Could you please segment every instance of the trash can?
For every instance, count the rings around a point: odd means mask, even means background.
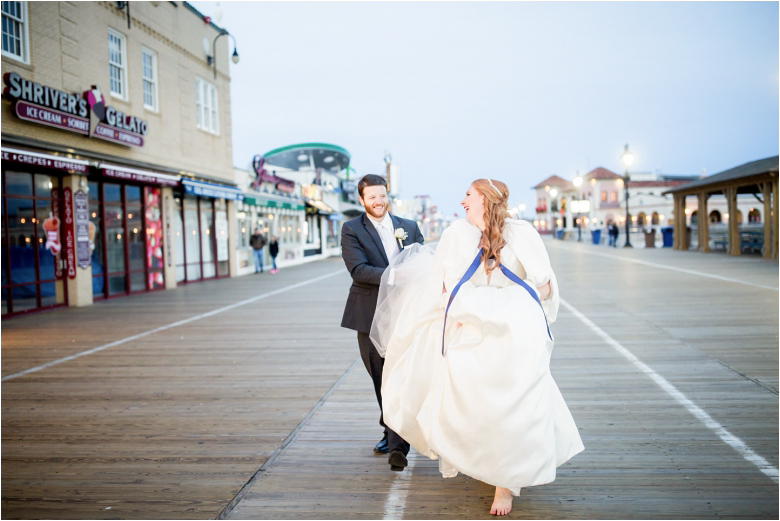
[[[645,241],[645,248],[655,248],[655,230],[653,229],[646,230],[644,231]]]
[[[563,234],[564,230],[558,230],[557,233],[557,238],[560,240],[564,239],[563,238]]]
[[[663,241],[663,247],[665,248],[669,247],[673,247],[674,234],[673,234],[674,228],[670,226],[661,228],[662,235]]]
[[[592,230],[592,236],[593,244],[598,245],[600,244],[601,234],[602,229],[594,229],[596,230]]]

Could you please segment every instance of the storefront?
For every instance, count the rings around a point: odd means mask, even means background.
[[[175,194],[173,210],[176,275],[176,282],[189,282],[230,276],[229,223],[227,201],[241,201],[244,197],[239,190],[231,186],[186,179],[181,181],[184,190]]]
[[[260,229],[270,243],[270,238],[276,236],[279,246],[279,252],[277,258],[277,267],[284,267],[300,263],[303,258],[303,237],[305,206],[297,200],[285,200],[281,197],[268,194],[253,194],[245,196],[243,202],[238,204],[239,256],[239,275],[255,272],[252,249],[250,245],[250,239],[256,227]],[[272,264],[268,246],[264,250],[264,265],[266,269]]]
[[[100,179],[91,178],[88,182],[89,226],[92,278],[92,294],[94,299],[108,298],[146,291],[165,289],[163,207],[163,188],[179,186],[178,176],[140,170],[102,162],[99,166]]]
[[[87,161],[69,159],[38,153],[2,147],[2,315],[8,315],[67,305],[66,260],[65,214],[63,178],[74,173],[85,173],[89,170]],[[68,198],[73,195],[68,188]]]

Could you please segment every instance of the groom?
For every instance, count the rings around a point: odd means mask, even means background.
[[[356,330],[361,357],[373,383],[380,410],[380,424],[384,429],[384,436],[374,449],[378,453],[389,453],[388,461],[393,471],[402,471],[407,465],[408,443],[385,425],[381,415],[382,407],[381,387],[384,359],[380,357],[369,337],[376,307],[381,277],[386,268],[405,246],[415,243],[423,244],[423,237],[415,221],[391,216],[387,211],[388,205],[387,182],[380,176],[370,174],[363,177],[358,184],[359,202],[365,207],[366,213],[345,223],[342,228],[342,256],[353,280],[342,321],[341,326]]]

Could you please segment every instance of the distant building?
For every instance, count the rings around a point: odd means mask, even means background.
[[[603,229],[611,220],[624,230],[626,212],[625,189],[622,176],[599,166],[582,176],[580,185],[576,187],[573,181],[552,175],[532,188],[536,191],[536,214],[534,225],[540,233],[551,233],[555,230],[566,232],[576,232],[579,225],[585,230]],[[663,195],[663,192],[697,180],[700,176],[676,176],[658,172],[644,172],[630,173],[629,194],[630,227],[637,232],[646,229],[674,225],[674,202],[671,195]],[[739,201],[737,218],[739,222],[761,223],[763,219],[762,209],[759,204],[744,199]],[[712,198],[709,203],[707,220],[716,225],[726,220],[728,213],[726,201],[722,198]],[[696,225],[699,219],[695,202],[686,207],[686,223]]]

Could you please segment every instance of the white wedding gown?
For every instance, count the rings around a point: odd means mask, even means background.
[[[553,345],[542,310],[551,324],[556,319],[559,303],[558,286],[540,236],[528,222],[508,219],[504,234],[507,244],[501,252],[501,263],[535,290],[550,281],[553,293],[540,305],[524,288],[508,279],[498,268],[492,271],[489,283],[482,263],[470,280],[462,285],[449,309],[444,340],[446,354],[442,354],[443,317],[451,293],[478,253],[481,230],[464,220],[455,221],[443,234],[435,250],[431,245],[406,247],[383,274],[371,338],[385,358],[382,387],[384,422],[423,455],[439,461],[443,477],[453,477],[460,472],[494,486],[509,488],[516,496],[521,488],[554,481],[556,468],[584,449],[576,425],[548,368]]]

